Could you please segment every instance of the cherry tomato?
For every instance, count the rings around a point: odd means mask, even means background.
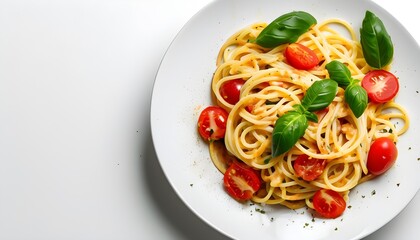
[[[220,88],[220,93],[222,97],[223,97],[225,101],[233,105],[237,103],[239,101],[240,97],[240,90],[244,84],[246,82],[245,81],[241,79],[233,79],[235,80],[230,80],[222,84]]]
[[[286,48],[285,52],[285,56],[288,63],[297,69],[306,70],[312,69],[314,67],[319,63],[319,60],[315,52],[309,48],[301,44],[297,43],[292,43]]]
[[[326,164],[326,160],[324,159],[309,158],[309,156],[305,154],[301,155],[299,155],[294,162],[294,169],[296,173],[296,175],[303,178],[304,180],[309,181],[313,181],[323,173]]]
[[[398,151],[394,143],[390,138],[386,137],[382,137],[376,139],[372,144],[369,151],[368,156],[367,163],[367,167],[370,173],[374,175],[378,175],[382,174],[392,167],[396,160],[398,155]]]
[[[226,130],[226,124],[228,117],[227,111],[222,108],[218,106],[209,106],[202,111],[199,117],[198,122],[198,129],[199,133],[204,139],[209,141],[224,138]]]
[[[239,201],[243,201],[251,199],[254,193],[258,191],[261,186],[261,180],[258,174],[259,173],[245,164],[237,161],[234,161],[229,167],[226,171],[224,175],[224,184],[225,188],[230,195],[235,199]]]
[[[346,203],[343,197],[338,193],[333,190],[329,189],[319,189],[315,194],[313,198],[313,204],[316,211],[317,212],[322,216],[326,218],[335,218],[341,215],[344,211],[346,207]]]
[[[396,76],[389,72],[385,70],[372,70],[366,74],[361,83],[362,87],[366,90],[369,98],[373,102],[378,103],[382,103],[387,102],[395,97],[399,90],[399,82]]]
[[[255,105],[253,104],[249,104],[251,105],[247,105],[245,108],[246,111],[250,113],[252,113],[255,107]]]

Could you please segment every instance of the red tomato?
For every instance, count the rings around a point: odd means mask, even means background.
[[[395,97],[399,90],[399,82],[396,76],[389,72],[385,70],[372,70],[366,74],[361,83],[362,87],[366,90],[369,98],[373,102],[378,103],[382,103],[387,102]]]
[[[326,164],[326,160],[324,159],[309,158],[309,156],[305,154],[301,155],[300,154],[294,162],[294,169],[297,175],[307,181],[313,181],[323,173]]]
[[[297,43],[292,43],[286,48],[285,52],[285,56],[288,63],[297,69],[306,70],[312,69],[314,67],[319,63],[319,60],[315,52],[309,48],[301,44]]]
[[[240,97],[240,90],[244,84],[245,82],[244,80],[240,79],[233,79],[235,80],[230,80],[222,84],[220,89],[220,93],[224,100],[229,103],[233,105],[237,103],[239,101]]]
[[[198,130],[201,136],[208,141],[213,140],[223,139],[226,131],[226,124],[228,117],[227,111],[222,108],[218,106],[209,106],[202,111],[199,117],[198,122]]]
[[[249,104],[251,105],[247,105],[245,108],[245,110],[249,112],[250,113],[252,113],[255,107],[255,105],[253,104]]]
[[[319,189],[315,194],[313,198],[313,204],[316,211],[322,216],[326,218],[335,218],[341,215],[344,211],[346,207],[346,203],[343,197],[338,193],[333,190],[329,189]]]
[[[370,173],[374,175],[378,175],[382,174],[392,167],[396,160],[398,155],[398,151],[394,143],[390,138],[386,137],[382,137],[376,139],[372,144],[369,151],[368,156],[367,163],[367,167]]]
[[[257,171],[247,166],[246,164],[235,161],[229,166],[224,175],[224,185],[227,191],[231,196],[237,200],[242,201],[251,199],[251,198],[256,191],[258,191],[261,186],[261,180],[259,176]]]

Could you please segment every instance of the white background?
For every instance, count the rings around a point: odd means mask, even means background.
[[[180,201],[164,176],[154,152],[150,130],[150,101],[154,78],[167,48],[182,26],[211,0],[64,0],[60,1],[46,0],[0,0],[0,239],[188,239],[228,239],[200,220]],[[371,240],[414,239],[419,232],[420,197],[418,193],[405,210],[389,223],[366,239]],[[409,0],[374,0],[395,16],[419,43],[418,13]]]

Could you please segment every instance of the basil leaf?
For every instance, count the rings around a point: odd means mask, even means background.
[[[283,115],[276,121],[273,132],[272,139],[272,157],[278,156],[290,150],[295,144],[299,138],[303,136],[308,126],[308,122],[305,115],[304,115],[299,112],[293,110],[288,112]]]
[[[306,114],[304,113],[308,111],[302,106],[304,105],[299,104],[295,104],[294,106],[293,104],[293,109],[295,109],[291,111],[295,111],[303,115],[304,114]]]
[[[366,11],[365,16],[362,23],[362,27],[360,30],[360,40],[364,56],[367,62],[370,66],[378,69],[382,68],[390,63],[393,57],[394,50],[392,41],[383,23],[376,15],[369,11]]]
[[[315,113],[307,111],[306,110],[305,115],[308,121],[309,120],[313,122],[318,123],[318,117]]]
[[[356,83],[349,85],[345,90],[345,100],[349,106],[355,116],[358,118],[362,115],[366,108],[368,104],[368,98],[366,90],[363,87]]]
[[[330,78],[335,81],[340,85],[345,88],[345,101],[349,106],[353,113],[357,118],[361,116],[366,108],[368,103],[368,98],[366,90],[358,84],[360,81],[352,78],[351,73],[347,66],[342,63],[338,61],[333,61],[325,65],[330,75]]]
[[[352,79],[350,70],[347,67],[347,66],[340,62],[336,60],[333,60],[325,66],[328,71],[330,79],[334,80],[335,81],[341,86],[347,86],[351,83]]]
[[[313,83],[311,87],[309,87],[301,103],[304,108],[309,111],[315,111],[320,110],[328,106],[332,102],[335,97],[337,92],[338,86],[337,82],[330,79],[326,79],[324,80],[320,80]]]
[[[291,43],[296,42],[299,36],[308,31],[310,27],[317,23],[316,19],[313,16],[306,12],[300,11],[294,11],[280,16],[264,28],[258,36],[255,41],[260,46],[268,48],[272,48],[280,45],[286,43]]]

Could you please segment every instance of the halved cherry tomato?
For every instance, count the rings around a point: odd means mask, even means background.
[[[322,216],[326,218],[335,218],[341,215],[344,211],[346,207],[346,203],[343,197],[338,193],[333,190],[329,189],[319,189],[315,194],[313,198],[313,204],[316,211],[317,212]]]
[[[229,167],[226,171],[224,175],[224,185],[228,193],[235,199],[239,201],[243,201],[251,199],[254,193],[258,191],[261,186],[261,180],[258,174],[259,173],[245,164],[237,161],[234,161]]]
[[[314,67],[319,63],[319,60],[315,52],[309,48],[301,44],[297,43],[292,43],[286,48],[285,53],[285,55],[286,59],[289,64],[297,69],[306,70],[312,69]]]
[[[294,166],[293,166],[297,176],[302,177],[304,180],[309,181],[313,181],[323,173],[326,164],[326,160],[324,159],[309,158],[309,156],[305,154],[301,155],[299,155],[294,162]]]
[[[385,70],[372,70],[366,74],[361,83],[362,87],[366,90],[369,98],[373,102],[378,103],[382,103],[387,102],[395,97],[399,90],[399,82],[396,76],[389,72]]]
[[[222,84],[220,88],[220,93],[222,97],[223,97],[225,101],[233,105],[237,103],[239,101],[240,97],[240,91],[245,82],[244,80],[240,79],[232,79],[234,80],[230,80]]]
[[[226,130],[226,124],[228,117],[227,111],[222,108],[218,106],[209,106],[202,111],[199,117],[198,122],[198,130],[200,134],[204,139],[209,141],[224,138]]]
[[[372,144],[369,151],[368,156],[367,163],[367,167],[370,173],[374,175],[378,175],[382,174],[392,167],[396,160],[398,155],[398,151],[396,146],[391,138],[385,137],[380,137],[375,140]]]

